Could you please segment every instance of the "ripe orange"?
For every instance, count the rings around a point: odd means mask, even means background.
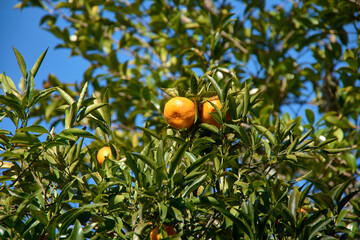
[[[98,151],[97,158],[98,161],[100,165],[101,167],[106,157],[111,158],[112,158],[111,148],[107,146],[105,147],[103,147]]]
[[[160,240],[161,238],[161,237],[159,233],[159,227],[155,227],[150,233],[150,240]],[[163,225],[167,234],[168,238],[170,236],[176,235],[177,234],[175,230],[172,226]]]
[[[156,227],[150,232],[150,240],[160,240],[161,238],[159,234],[159,229],[160,228]]]
[[[219,130],[220,126],[220,124],[216,121],[210,113],[215,112],[216,112],[216,109],[212,106],[211,102],[212,103],[218,107],[220,110],[222,106],[220,100],[216,97],[217,98],[210,99],[202,104],[200,117],[202,122],[205,123],[216,126]],[[228,112],[227,111],[226,118],[228,120],[230,120],[230,116]]]
[[[177,234],[173,226],[170,226],[164,225],[165,231],[166,231],[168,236],[172,236]]]
[[[171,99],[165,104],[164,113],[165,119],[166,119],[169,125],[177,129],[189,128],[193,125],[196,113],[196,108],[194,102],[187,98],[183,97],[175,97]]]

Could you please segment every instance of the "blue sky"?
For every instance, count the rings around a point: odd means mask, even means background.
[[[21,10],[13,8],[19,2],[15,0],[0,0],[0,28],[1,32],[0,45],[0,71],[3,72],[13,80],[17,86],[21,77],[21,73],[14,53],[12,47],[13,46],[23,55],[28,69],[29,70],[44,50],[49,46],[49,49],[35,79],[35,88],[39,89],[43,89],[42,84],[47,78],[49,74],[54,74],[60,81],[69,83],[74,82],[81,82],[83,73],[90,64],[78,56],[70,57],[70,51],[65,49],[55,49],[55,46],[61,42],[50,33],[40,28],[39,24],[41,17],[47,13],[39,8],[28,8]],[[298,111],[285,106],[283,110],[285,112],[289,111],[292,115]],[[280,0],[270,0],[266,2],[269,7]],[[302,108],[298,114],[304,116],[305,108]],[[5,128],[2,126],[4,122],[0,122],[0,128]],[[311,108],[316,111],[316,109],[310,106],[306,106]]]
[[[0,0],[0,29],[1,33],[0,42],[0,71],[8,76],[18,85],[21,75],[12,47],[13,46],[23,55],[28,70],[32,68],[38,57],[49,47],[47,54],[41,66],[35,79],[35,87],[42,90],[42,82],[46,79],[49,74],[53,74],[59,78],[59,80],[67,82],[81,82],[83,73],[88,66],[89,63],[79,57],[69,57],[71,51],[62,49],[54,49],[56,45],[61,42],[48,32],[39,27],[40,19],[46,13],[39,8],[32,8],[20,10],[12,8],[18,3],[14,0]]]

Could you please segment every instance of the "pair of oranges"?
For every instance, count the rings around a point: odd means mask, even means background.
[[[196,108],[195,103],[191,100],[187,98],[183,97],[174,97],[168,101],[165,105],[164,111],[164,115],[169,125],[177,129],[190,128],[194,123],[196,112]],[[221,103],[217,97],[215,97],[203,103],[200,110],[200,116],[201,122],[216,126],[219,130],[220,125],[213,117],[210,113],[217,111],[212,104],[216,105],[221,110]],[[97,155],[97,159],[101,167],[106,157],[110,158],[111,160],[112,156],[110,147],[107,146],[100,149]],[[226,118],[230,119],[228,112]]]
[[[169,125],[177,129],[189,128],[193,125],[196,113],[195,103],[189,99],[184,97],[174,97],[168,101],[165,105],[164,111],[164,115]],[[200,116],[201,122],[216,126],[219,130],[220,125],[213,117],[210,113],[217,111],[212,104],[216,105],[221,110],[221,101],[216,97],[211,99],[210,99],[202,104],[200,110]],[[227,112],[227,119],[230,118]]]

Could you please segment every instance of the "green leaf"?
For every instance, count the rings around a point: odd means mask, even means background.
[[[214,206],[213,208],[217,210],[223,214],[237,226],[241,229],[241,231],[249,237],[249,239],[256,239],[251,228],[246,221],[243,220],[238,218],[225,209],[219,206]]]
[[[69,238],[69,240],[85,240],[84,233],[80,223],[79,220],[76,220],[74,226],[74,227],[71,234]]]
[[[106,104],[100,109],[100,112],[102,116],[108,125],[111,127],[111,114],[109,104],[109,92],[107,88],[104,93],[102,99],[102,104]]]
[[[251,140],[248,134],[245,130],[244,127],[236,126],[238,125],[228,124],[224,124],[227,126],[235,130],[240,136],[243,143],[245,143],[246,146],[250,147],[251,145]]]
[[[57,224],[61,223],[61,228],[59,234],[62,235],[67,231],[68,231],[68,228],[74,221],[79,215],[83,213],[89,209],[101,207],[105,205],[107,205],[107,203],[93,203],[89,204],[86,204],[79,208],[73,208],[69,210],[68,210],[63,214],[59,216],[56,220]]]
[[[126,161],[127,163],[130,168],[133,172],[138,182],[139,180],[139,171],[138,167],[137,162],[132,156],[132,155],[126,152],[125,151]],[[150,164],[149,167],[151,164],[150,162]]]
[[[65,101],[71,106],[75,101],[74,100],[71,96],[62,89],[58,87],[56,87],[56,88]]]
[[[229,79],[231,80],[227,80],[224,85],[223,88],[223,99],[220,100],[223,102],[225,102],[225,100],[229,92],[229,90],[232,84],[233,80],[234,79]]]
[[[314,200],[314,201],[317,205],[319,209],[334,209],[335,205],[334,206],[334,201],[328,194],[322,193],[321,192],[309,196],[310,198]]]
[[[299,138],[299,143],[301,143],[311,134],[312,130],[311,129],[309,130],[303,135]]]
[[[221,133],[217,127],[216,126],[205,123],[202,123],[198,126],[206,130],[208,130],[218,135],[221,135]]]
[[[21,132],[19,131],[11,138],[10,143],[15,143],[29,145],[33,145],[39,143],[40,143],[39,139],[34,135],[27,132]]]
[[[193,94],[197,94],[198,88],[198,82],[196,77],[195,76],[191,76],[193,77],[190,77],[190,85],[191,93]]]
[[[175,88],[160,88],[161,90],[165,92],[168,96],[173,97],[178,97],[179,95],[179,93],[177,89]]]
[[[137,126],[136,128],[140,129],[146,133],[147,133],[156,138],[157,139],[161,140],[162,138],[160,135],[153,130],[151,130],[147,128],[139,127]]]
[[[292,154],[293,152],[293,151],[297,145],[298,143],[298,138],[295,138],[291,143],[287,149],[286,155],[287,154]]]
[[[312,125],[314,123],[315,117],[314,112],[309,109],[305,109],[306,116],[309,123],[310,124]]]
[[[82,88],[81,92],[79,96],[79,98],[77,102],[77,109],[81,109],[84,98],[88,87],[88,82],[87,80]]]
[[[193,171],[200,166],[204,165],[207,161],[213,158],[217,153],[217,151],[214,151],[202,157],[195,162],[190,165],[186,170],[187,174],[191,173]]]
[[[70,129],[66,129],[60,132],[56,137],[57,138],[66,137],[64,138],[70,137],[70,139],[73,139],[72,136],[81,137],[89,138],[97,140],[100,140],[97,136],[92,134],[87,131],[81,129],[73,128],[68,128]]]
[[[66,109],[65,112],[65,129],[73,128],[76,117],[77,111],[77,103],[75,102],[71,104],[70,110]]]
[[[46,97],[53,92],[57,90],[57,88],[55,87],[53,88],[51,88],[45,89],[40,92],[34,97],[32,101],[28,103],[28,106],[29,108],[37,103],[41,100]]]
[[[30,203],[40,194],[41,194],[41,190],[39,190],[27,196],[20,204],[17,208],[15,214],[14,213],[15,221],[13,222],[22,221],[20,220],[24,217],[23,214]]]
[[[31,72],[30,72],[27,84],[26,94],[27,96],[27,106],[30,106],[30,104],[34,99],[35,86],[34,77]]]
[[[248,87],[245,81],[245,87],[244,92],[245,90],[244,97],[244,103],[243,107],[242,118],[246,117],[246,116],[248,112],[250,101],[250,96]]]
[[[262,144],[263,143],[265,150],[265,151],[267,158],[270,158],[271,156],[271,148],[269,144],[265,139],[261,139]]]
[[[13,91],[15,91],[17,92],[16,86],[15,85],[11,78],[7,76],[4,74],[0,74],[0,83],[2,84],[0,84],[4,93],[5,94],[9,93],[13,93]]]
[[[79,119],[76,121],[80,121],[84,118],[89,114],[90,114],[94,111],[100,108],[102,108],[106,106],[108,106],[108,104],[106,103],[95,103],[88,106],[81,110],[81,112],[79,114]]]
[[[55,200],[56,204],[55,207],[55,211],[57,214],[62,207],[63,200],[64,200],[67,195],[70,188],[76,180],[77,179],[73,179],[73,180],[67,183],[62,190],[60,194]]]
[[[31,75],[35,78],[35,77],[42,62],[48,50],[48,47],[40,56],[35,63],[30,71]]]
[[[187,142],[180,147],[179,147],[170,161],[169,173],[168,175],[170,179],[172,177],[182,158],[188,148],[190,144],[190,142]]]
[[[28,127],[20,128],[19,130],[23,132],[33,132],[37,133],[46,134],[50,135],[50,134],[47,129],[42,126],[38,125],[32,125]]]
[[[298,207],[298,205],[300,197],[300,193],[297,188],[294,188],[290,195],[288,206],[290,210],[292,215],[293,215],[294,219],[296,218],[296,214]]]
[[[152,160],[146,156],[145,156],[141,154],[136,153],[132,153],[132,155],[136,157],[145,163],[154,170],[157,168],[156,162]]]
[[[43,224],[46,225],[48,224],[48,220],[45,212],[43,211],[39,208],[32,204],[30,205],[30,209],[31,215],[32,215],[37,219]]]
[[[24,111],[24,110],[21,105],[19,101],[19,99],[17,99],[17,97],[10,93],[6,96],[0,95],[0,103],[1,103],[7,106],[13,110],[19,118],[23,119],[25,118]]]
[[[184,190],[184,192],[182,196],[184,198],[189,194],[199,187],[202,183],[206,180],[207,174],[205,173],[194,181],[193,181],[191,185],[187,185]]]
[[[253,125],[257,131],[267,138],[272,145],[275,145],[275,139],[272,133],[266,128],[262,126],[258,125],[253,124],[255,125]]]
[[[212,84],[213,88],[214,87],[217,94],[219,98],[219,99],[223,99],[223,96],[222,91],[220,87],[214,78],[213,78],[207,74],[204,74],[204,76],[208,79],[209,79]]]
[[[321,149],[322,151],[326,153],[333,154],[345,152],[352,150],[352,148],[339,148],[335,149]]]
[[[345,205],[355,196],[360,192],[360,190],[359,190],[352,192],[341,199],[338,203],[338,213],[342,210]]]
[[[291,226],[293,227],[295,226],[296,218],[296,214],[295,217],[292,213],[291,209],[290,209],[287,207],[281,204],[282,209],[281,210],[281,214],[286,220],[290,222]]]
[[[314,226],[312,227],[310,231],[309,238],[308,238],[309,240],[313,239],[316,235],[322,231],[324,227],[328,225],[332,220],[333,222],[333,218],[327,218],[329,219],[325,219],[319,222]]]
[[[338,203],[340,200],[342,196],[345,192],[346,188],[356,179],[354,177],[349,179],[343,183],[339,184],[333,188],[330,192],[330,195],[332,199]]]
[[[300,196],[298,202],[298,207],[300,207],[301,208],[305,200],[308,196],[310,190],[313,185],[311,183],[309,186],[304,189],[306,190],[302,190],[300,194]],[[305,174],[305,175],[309,175],[307,174],[309,173]],[[312,172],[311,170],[310,173]]]
[[[16,56],[17,61],[19,66],[24,79],[28,78],[27,77],[27,70],[25,62],[23,57],[17,49],[13,46],[12,47],[14,52]]]

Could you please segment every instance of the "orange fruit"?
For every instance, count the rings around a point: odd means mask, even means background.
[[[159,234],[159,229],[160,228],[156,227],[150,232],[150,240],[160,240],[161,238]]]
[[[175,97],[171,99],[165,104],[164,113],[165,118],[169,125],[177,129],[189,128],[193,125],[196,113],[196,108],[194,102],[187,98],[183,97]]]
[[[159,227],[155,227],[150,233],[150,240],[161,240],[161,237],[159,233]],[[168,237],[171,236],[175,235],[177,234],[175,230],[172,226],[163,225]]]
[[[173,226],[170,226],[164,225],[165,231],[166,231],[168,236],[172,236],[177,234]]]
[[[220,126],[220,124],[216,121],[210,113],[215,112],[216,112],[216,110],[211,103],[212,103],[218,107],[220,110],[222,106],[220,100],[216,97],[217,98],[210,99],[202,104],[200,117],[202,122],[205,123],[216,126],[219,130]],[[230,116],[228,112],[227,111],[226,118],[228,120],[230,120]]]
[[[101,167],[106,157],[111,158],[112,158],[111,148],[107,146],[105,147],[103,147],[98,151],[97,158],[98,161],[100,165]]]

